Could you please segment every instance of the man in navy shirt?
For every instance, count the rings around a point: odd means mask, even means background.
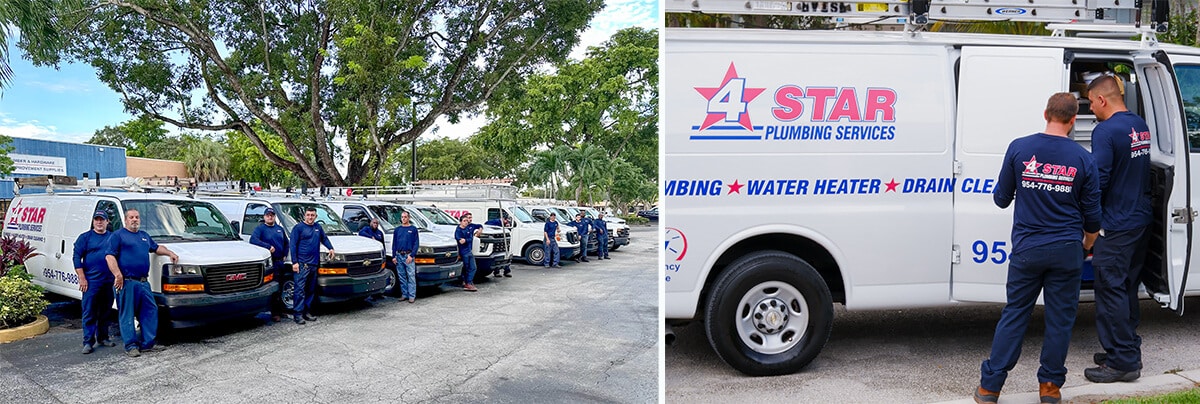
[[[383,243],[384,241],[384,235],[383,231],[379,229],[379,224],[378,219],[372,218],[369,223],[369,226],[363,226],[360,230],[358,234],[363,237],[374,239],[378,242]]]
[[[608,234],[607,223],[604,219],[604,213],[600,212],[597,219],[593,219],[592,226],[595,227],[598,243],[597,259],[609,259],[608,248],[607,244],[608,240]]]
[[[1085,376],[1089,381],[1101,383],[1136,380],[1141,375],[1141,338],[1135,333],[1140,320],[1138,285],[1147,246],[1146,230],[1152,219],[1150,164],[1151,137],[1148,126],[1142,118],[1128,111],[1123,101],[1123,89],[1118,77],[1102,76],[1089,83],[1088,95],[1092,108],[1100,122],[1092,131],[1092,152],[1098,168],[1102,210],[1101,235],[1096,241],[1092,263],[1095,271],[1095,288],[1097,336],[1105,352],[1095,354],[1093,358],[1098,367],[1086,369]]]
[[[1007,301],[996,328],[990,355],[981,365],[981,383],[974,393],[976,402],[996,402],[1009,372],[1016,364],[1032,310],[1040,291],[1045,298],[1045,331],[1038,378],[1041,401],[1057,403],[1061,398],[1060,388],[1065,381],[1065,361],[1077,309],[1084,249],[1091,248],[1100,227],[1100,194],[1095,164],[1088,152],[1068,137],[1078,111],[1077,99],[1069,93],[1057,93],[1050,97],[1044,115],[1047,122],[1045,132],[1012,140],[1005,155],[993,197],[996,205],[1004,209],[1015,200],[1012,233],[1013,248],[1007,274]]]
[[[293,321],[298,324],[304,324],[308,321],[315,321],[317,318],[309,313],[317,285],[317,274],[320,263],[320,246],[324,245],[328,250],[329,259],[333,259],[335,255],[334,249],[322,226],[316,223],[317,214],[315,207],[308,207],[304,214],[304,221],[295,225],[292,230],[290,237],[291,243],[290,253],[293,260],[294,284],[293,296],[294,300]]]
[[[557,239],[559,233],[558,224],[555,213],[551,213],[545,223],[543,234],[544,238],[545,254],[544,266],[548,268],[552,266],[556,268],[562,268],[559,262],[560,256],[560,251],[558,246]]]
[[[575,219],[567,224],[576,228],[580,236],[580,256],[575,259],[576,262],[588,262],[587,255],[587,250],[589,230],[591,226],[590,219],[585,218],[583,214],[581,213],[576,215]]]
[[[173,264],[178,262],[178,256],[167,248],[156,243],[147,232],[140,231],[140,211],[130,208],[125,211],[125,227],[115,232],[110,238],[105,252],[107,265],[114,277],[114,287],[117,293],[119,316],[119,323],[127,355],[131,357],[138,357],[143,352],[152,352],[162,348],[155,348],[158,320],[157,307],[148,283],[148,278],[151,265],[150,253],[169,256]],[[141,327],[141,335],[136,334],[134,322],[135,315]]]
[[[463,262],[462,279],[464,286],[464,290],[472,292],[478,291],[473,284],[474,276],[477,268],[473,254],[474,250],[474,238],[479,236],[481,232],[482,226],[477,224],[472,224],[472,215],[468,212],[460,216],[460,224],[455,230],[455,237],[460,256]]]
[[[114,301],[113,287],[114,277],[108,268],[105,253],[111,233],[107,232],[109,221],[104,211],[96,211],[93,216],[92,229],[78,236],[74,244],[73,255],[75,270],[79,280],[79,289],[83,294],[81,301],[81,307],[83,335],[83,354],[93,353],[93,347],[96,342],[107,347],[114,347],[115,343],[110,340],[109,329],[111,322],[111,307]]]
[[[401,224],[394,229],[393,234],[392,257],[398,271],[399,284],[402,298],[411,303],[415,302],[416,281],[415,276],[415,262],[414,255],[419,247],[419,229],[411,224],[411,215],[405,210],[401,215]]]
[[[263,216],[263,224],[256,227],[249,241],[252,244],[268,250],[271,255],[273,266],[273,280],[282,287],[285,281],[284,276],[287,269],[286,263],[289,244],[289,240],[286,232],[281,225],[276,224],[276,211],[272,208],[267,208]],[[271,309],[272,319],[275,323],[281,321],[281,317],[284,307],[281,294],[272,301]]]

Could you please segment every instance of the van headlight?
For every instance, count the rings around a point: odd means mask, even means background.
[[[346,257],[345,254],[339,253],[335,253],[331,261],[342,262],[346,261]],[[328,252],[320,252],[321,262],[325,262],[330,261]]]
[[[419,246],[417,250],[417,254],[426,255],[430,255],[434,254],[434,250],[432,247],[426,246]]]
[[[170,269],[171,275],[201,275],[201,270],[200,266],[196,265],[178,264],[171,264]]]

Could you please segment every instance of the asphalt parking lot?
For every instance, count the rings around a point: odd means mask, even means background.
[[[892,311],[848,312],[840,305],[835,307],[834,327],[829,341],[816,359],[804,371],[788,376],[754,378],[745,376],[729,367],[713,353],[700,322],[674,328],[677,338],[674,344],[666,348],[666,401],[671,402],[809,402],[836,403],[883,402],[909,403],[969,399],[973,388],[978,385],[980,363],[988,354],[994,329],[1003,305],[974,305],[949,308]],[[1178,317],[1147,300],[1142,301],[1142,321],[1139,332],[1143,338],[1143,378],[1175,371],[1200,369],[1200,310],[1200,298],[1187,298],[1185,316]],[[1067,364],[1068,374],[1065,387],[1084,385],[1083,369],[1092,366],[1091,355],[1100,350],[1095,331],[1095,304],[1082,302],[1073,332]],[[1037,392],[1036,374],[1044,327],[1042,310],[1040,306],[1034,312],[1023,347],[1022,357],[1008,379],[1004,393]]]
[[[632,243],[611,254],[612,259],[579,264],[565,262],[562,270],[514,264],[514,276],[477,283],[477,294],[454,288],[420,291],[415,305],[392,298],[318,308],[319,320],[302,326],[286,322],[264,326],[265,316],[180,332],[165,351],[127,359],[120,348],[99,347],[94,354],[81,355],[78,303],[62,302],[49,309],[54,320],[49,334],[0,346],[0,401],[10,403],[85,402],[553,402],[654,402],[658,396],[658,366],[657,235],[654,227],[634,227]]]

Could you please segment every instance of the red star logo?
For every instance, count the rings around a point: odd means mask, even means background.
[[[1138,142],[1140,139],[1140,137],[1136,129],[1132,129],[1130,134],[1129,135],[1131,138],[1131,142],[1134,143]]]
[[[1027,173],[1036,173],[1038,168],[1044,164],[1039,164],[1036,160],[1036,156],[1031,156],[1031,159],[1028,161],[1023,163],[1026,168],[1024,172]]]
[[[730,122],[736,122],[746,130],[754,131],[747,110],[748,103],[753,100],[763,92],[766,88],[745,88],[745,79],[738,76],[732,61],[719,87],[694,87],[711,105],[714,101],[725,104],[730,107],[725,111],[709,111],[699,130],[704,130],[721,121]],[[719,99],[713,100],[719,94],[725,94]]]
[[[727,194],[738,193],[740,194],[740,189],[745,185],[743,184],[739,184],[738,180],[735,179],[734,183],[728,185],[729,189],[729,190]]]
[[[894,178],[892,178],[890,182],[884,184],[888,187],[885,191],[886,192],[898,192],[896,191],[897,185],[900,184],[896,182]]]

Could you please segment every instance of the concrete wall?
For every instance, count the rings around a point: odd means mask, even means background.
[[[134,177],[141,177],[149,179],[155,177],[167,177],[172,176],[182,178],[188,178],[190,176],[184,163],[179,161],[154,159],[134,157],[126,157],[126,164],[127,176]]]

